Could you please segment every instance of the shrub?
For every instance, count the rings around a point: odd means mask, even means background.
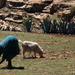
[[[32,16],[30,14],[26,20],[24,20],[23,25],[24,29],[28,32],[31,32],[31,28],[32,20]]]
[[[41,28],[43,29],[44,33],[49,33],[50,31],[50,29],[51,21],[49,16],[48,16],[42,20],[44,21],[42,22],[41,23]]]
[[[52,22],[51,27],[51,33],[57,33],[58,31],[58,23],[55,18]]]

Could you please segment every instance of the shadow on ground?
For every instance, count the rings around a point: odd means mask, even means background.
[[[0,68],[1,69],[12,69],[10,70],[15,69],[24,70],[24,67],[13,67],[9,68],[7,67],[4,67]]]

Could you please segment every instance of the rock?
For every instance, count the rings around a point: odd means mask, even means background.
[[[11,5],[14,7],[19,7],[24,5],[23,0],[8,0],[8,1],[10,4]]]
[[[42,12],[46,13],[50,13],[50,6],[46,6],[43,10]]]
[[[64,2],[64,0],[53,0],[53,4],[58,4],[62,2]]]
[[[9,30],[9,25],[5,22],[1,20],[0,21],[0,30],[7,31]]]
[[[15,20],[12,18],[5,18],[4,20],[6,21],[13,22],[18,24],[23,23],[23,20]]]
[[[45,6],[47,6],[53,2],[53,0],[35,0],[37,1],[33,0],[24,0],[26,1],[22,0],[7,0],[9,3],[9,7],[12,8],[23,9],[28,12],[32,13],[37,12],[42,12]],[[47,9],[47,12],[49,12],[49,9]],[[46,11],[46,10],[45,9],[45,11]]]
[[[71,14],[63,14],[61,19],[67,21],[69,21],[70,23],[70,21],[73,17],[74,16],[70,13]]]
[[[42,12],[42,11],[45,6],[46,5],[42,4],[34,3],[32,8],[33,10],[33,12]]]
[[[14,16],[13,20],[22,20],[23,19],[22,16],[18,15],[17,15],[15,16]]]
[[[65,10],[61,13],[66,14],[70,14],[70,10]]]
[[[9,31],[17,31],[22,32],[21,28],[14,26],[10,26],[9,29]]]
[[[43,0],[42,3],[48,6],[50,4],[54,1],[52,0]]]
[[[22,17],[23,13],[18,11],[19,12],[15,12],[5,13],[0,13],[0,19],[3,20],[11,22],[20,23],[22,23],[23,19],[23,15]]]
[[[42,12],[45,6],[46,6],[52,3],[54,1],[52,0],[41,0],[43,1],[38,0],[34,1],[36,0],[28,0],[28,2],[26,2],[26,5],[25,10],[28,12],[32,12],[30,13],[35,12]]]
[[[62,17],[62,11],[60,11],[57,13],[57,17],[60,18]]]
[[[61,4],[52,4],[50,10],[50,14],[53,14],[59,10],[62,11],[68,8],[69,10],[70,6],[69,5]]]
[[[53,2],[53,0],[28,0],[28,1],[24,3],[28,4],[32,4],[37,3],[42,4],[40,3],[45,4],[49,4]]]
[[[15,27],[14,26],[10,26],[9,29],[9,31],[15,31]]]
[[[3,19],[9,15],[6,13],[0,13],[0,19],[3,20],[5,20]]]
[[[47,18],[45,17],[49,15],[48,14],[42,13],[40,14],[37,13],[33,14],[29,14],[33,16],[33,18],[37,19],[38,20],[42,20],[43,18]]]
[[[14,26],[10,25],[4,21],[0,20],[0,30],[5,31],[20,31],[21,32],[22,31],[21,28]]]
[[[33,13],[36,12],[42,12],[42,11],[45,6],[44,4],[34,3],[33,5],[29,5],[26,7],[25,8],[26,11],[29,12]]]
[[[22,32],[21,28],[17,27],[15,27],[15,31],[17,31]]]
[[[57,4],[53,4],[50,9],[50,14],[55,14],[53,13],[57,12],[58,8]]]
[[[1,25],[1,30],[4,31],[8,31],[9,30],[9,26],[7,25]]]

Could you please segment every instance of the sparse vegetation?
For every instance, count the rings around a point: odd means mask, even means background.
[[[45,19],[44,18],[42,23],[41,21],[41,28],[43,29],[44,33],[49,33],[50,31],[50,29],[51,21],[49,16],[48,15]]]
[[[25,21],[24,19],[23,25],[24,29],[28,32],[31,32],[31,28],[32,20],[32,16],[30,15],[28,15],[28,17]]]
[[[54,33],[67,34],[75,34],[75,23],[73,22],[69,22],[60,20],[60,21],[53,20],[53,22],[49,17],[45,17],[47,18],[43,19],[43,22],[41,22],[41,26],[45,34],[46,33]]]
[[[39,43],[39,44],[44,50],[45,52],[46,50],[45,58],[28,59],[24,59],[23,60],[22,55],[23,54],[19,55],[12,60],[13,66],[17,67],[15,68],[17,69],[1,69],[5,66],[7,66],[5,65],[8,63],[4,62],[1,64],[0,65],[0,75],[5,75],[9,74],[10,75],[25,75],[23,74],[28,75],[75,75],[75,43],[74,45],[75,41],[75,37],[64,37],[67,35],[62,35],[62,37],[58,37],[59,34],[56,35],[56,33],[54,37],[54,35],[42,34],[27,33],[23,32],[14,32],[4,31],[0,31],[0,41],[2,41],[5,37],[9,35],[13,35],[17,37],[17,38],[22,40],[23,41],[25,40],[34,41],[38,43]],[[24,69],[18,68],[20,67],[24,67]],[[21,44],[19,44],[20,46],[21,49]],[[1,60],[1,56],[0,58]]]

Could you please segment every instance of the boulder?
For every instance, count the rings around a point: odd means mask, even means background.
[[[43,9],[45,5],[43,4],[35,3],[31,6],[28,5],[27,8],[24,9],[28,12],[32,12],[30,13],[34,12],[32,13],[37,12],[42,12]]]
[[[28,12],[32,12],[30,13],[34,12],[32,13],[37,12],[42,12],[45,6],[46,6],[52,3],[54,1],[52,0],[41,0],[43,1],[37,0],[31,0],[33,1],[29,0],[30,1],[26,2],[27,7],[26,5],[25,10]]]
[[[53,13],[57,12],[58,8],[57,4],[53,4],[50,9],[50,14],[55,14]]]
[[[14,20],[15,19],[8,17],[10,18],[5,18],[4,20],[9,22],[13,22],[19,24],[23,23],[23,20],[16,20],[18,19]]]
[[[70,8],[70,6],[69,5],[61,4],[52,4],[50,7],[50,14],[53,14],[59,10],[62,11],[68,8],[69,10]]]
[[[7,0],[10,4],[11,5],[14,7],[19,7],[24,5],[24,4],[23,0]]]
[[[8,13],[0,13],[0,19],[3,20],[4,20],[4,18],[8,16]]]
[[[45,4],[47,4],[45,5],[50,4],[54,1],[52,0],[29,0],[24,2],[27,4],[32,4],[37,3],[42,4],[40,3]]]
[[[43,1],[39,0],[34,1],[36,0],[28,0],[26,3],[25,11],[26,10],[28,12],[42,12],[45,6],[46,6],[52,3],[54,1],[52,0],[41,0]]]
[[[17,11],[19,12],[15,12],[5,13],[0,13],[0,19],[3,20],[11,22],[20,23],[24,22],[23,21],[23,12],[21,12]]]
[[[71,14],[63,14],[61,19],[66,21],[70,22],[70,21],[73,17],[74,16],[70,13]]]
[[[7,0],[9,3],[9,7],[12,8],[23,9],[28,12],[42,12],[45,6],[47,6],[53,2],[53,0]]]
[[[9,30],[9,25],[4,21],[0,20],[0,30],[6,31]]]
[[[48,5],[52,3],[54,1],[52,0],[42,0],[42,4],[43,3],[46,5]]]
[[[18,27],[15,27],[15,31],[22,32],[22,29]]]
[[[9,26],[9,31],[17,31],[22,32],[22,29],[18,27],[14,26]]]
[[[0,30],[5,31],[17,31],[21,32],[22,30],[22,29],[16,26],[9,25],[9,24],[4,21],[0,20]]]
[[[42,20],[42,19],[47,17],[48,15],[49,14],[42,13],[40,14],[37,13],[33,14],[29,14],[33,16],[33,18],[37,19],[38,20]]]
[[[7,25],[1,25],[0,28],[2,31],[8,31],[9,30],[9,26]]]

